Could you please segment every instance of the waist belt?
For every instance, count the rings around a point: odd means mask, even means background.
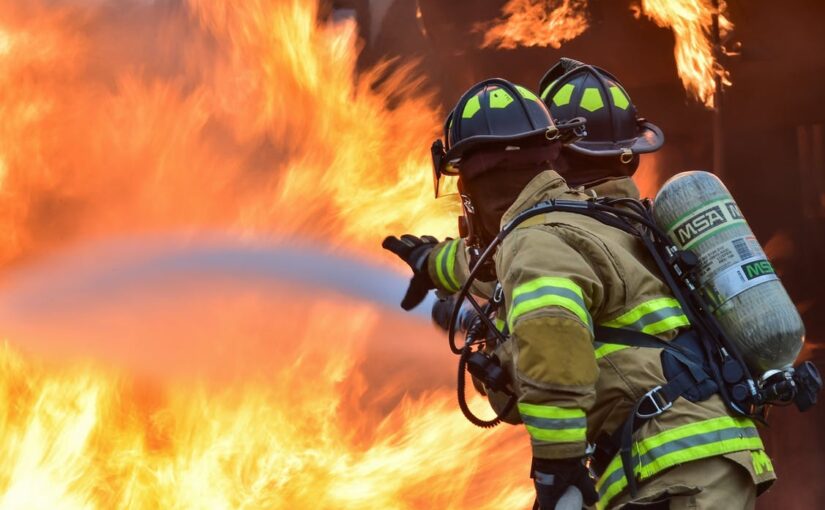
[[[685,331],[669,342],[648,334],[626,329],[595,326],[595,337],[601,342],[635,347],[663,349],[662,362],[666,383],[654,387],[635,403],[632,411],[624,423],[611,434],[603,434],[596,442],[596,450],[593,456],[593,467],[601,475],[616,453],[620,454],[626,479],[632,496],[636,495],[637,488],[632,463],[632,436],[644,423],[671,408],[675,400],[683,396],[689,400],[696,402],[708,399],[720,389],[707,370],[700,342],[695,332],[691,330]]]

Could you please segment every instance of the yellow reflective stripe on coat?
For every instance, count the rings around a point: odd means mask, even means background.
[[[584,300],[582,289],[574,282],[567,278],[546,276],[529,281],[518,286],[513,290],[508,319],[509,328],[513,332],[515,321],[522,315],[541,308],[555,306],[563,308],[574,314],[592,331],[592,321]]]
[[[689,326],[689,321],[683,312],[679,303],[675,298],[665,297],[647,301],[614,319],[601,324],[606,327],[625,328],[653,335],[681,327]]]
[[[632,451],[634,468],[633,472],[639,480],[645,480],[673,466],[700,459],[746,450],[762,452],[764,447],[753,422],[748,419],[723,416],[678,427],[635,442]],[[618,454],[608,465],[596,486],[600,499],[596,507],[600,510],[606,508],[612,499],[627,486],[621,459]]]
[[[637,306],[616,318],[601,325],[607,327],[631,329],[652,335],[659,334],[676,329],[689,326],[690,324],[677,299],[669,297],[664,297],[647,301]],[[597,344],[596,352],[596,360],[609,354],[629,348],[629,346],[614,344]]]
[[[456,256],[459,240],[452,240],[441,248],[436,256],[435,266],[438,280],[442,287],[451,292],[458,292],[460,289],[455,273]]]
[[[559,443],[582,442],[586,441],[586,416],[583,410],[576,408],[563,408],[554,406],[523,403],[518,403],[518,410],[534,444],[539,443]]]

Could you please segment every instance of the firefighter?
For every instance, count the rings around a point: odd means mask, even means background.
[[[570,486],[578,487],[587,503],[599,508],[753,508],[756,496],[776,478],[752,420],[731,416],[718,394],[697,402],[679,397],[668,410],[658,409],[650,390],[665,383],[659,349],[629,347],[601,342],[593,336],[596,326],[640,331],[668,341],[690,330],[690,324],[638,238],[583,214],[553,212],[524,222],[504,240],[495,255],[494,275],[504,287],[504,306],[499,315],[509,339],[494,349],[511,378],[518,400],[515,413],[506,421],[523,423],[531,439],[533,458],[531,473],[537,493],[537,508],[551,509]],[[469,224],[469,238],[437,243],[434,238],[388,237],[383,244],[411,265],[414,273],[404,306],[411,309],[433,287],[444,293],[454,293],[467,278],[472,244],[484,244],[519,213],[547,199],[585,200],[594,196],[638,198],[639,192],[631,179],[642,154],[660,149],[664,137],[657,126],[638,118],[627,93],[615,78],[599,68],[564,59],[546,74],[540,89],[541,99],[524,88],[496,78],[475,85],[460,99],[446,125],[446,153],[436,159],[436,175],[457,174],[465,215]],[[655,410],[632,435],[632,462],[627,471],[617,451],[616,433],[647,394]],[[550,112],[559,121],[585,117],[587,136],[563,146]],[[589,444],[596,444],[597,483],[593,486],[583,461]],[[489,394],[493,408],[500,407],[495,394]]]

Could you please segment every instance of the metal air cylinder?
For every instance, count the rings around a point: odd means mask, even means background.
[[[737,345],[751,370],[760,375],[768,370],[789,368],[802,348],[804,340],[804,327],[798,312],[752,232],[735,201],[719,178],[707,172],[694,171],[677,174],[665,183],[654,200],[653,213],[656,222],[679,248],[692,251],[699,259],[697,280],[723,330],[730,340]]]

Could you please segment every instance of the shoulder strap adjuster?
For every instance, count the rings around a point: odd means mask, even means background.
[[[660,415],[672,407],[674,401],[670,401],[660,394],[663,386],[659,385],[650,390],[641,398],[637,407],[636,416],[639,418],[647,420],[656,416]],[[643,408],[648,401],[652,406],[653,411],[644,413]]]

